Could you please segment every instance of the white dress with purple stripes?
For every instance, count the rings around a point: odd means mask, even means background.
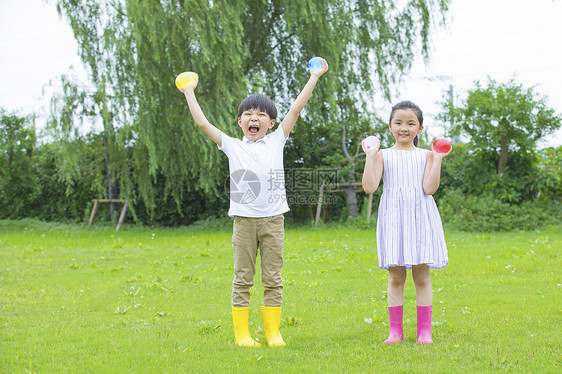
[[[413,265],[428,264],[430,268],[439,269],[448,266],[448,257],[442,223],[436,204],[432,196],[424,193],[422,185],[428,151],[417,148],[411,151],[387,149],[381,150],[384,164],[383,175],[383,190],[378,211],[377,236],[377,245],[379,264],[380,268],[386,270],[390,267],[399,266],[404,266],[410,269]]]

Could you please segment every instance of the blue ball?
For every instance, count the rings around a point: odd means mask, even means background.
[[[310,70],[318,70],[322,69],[322,60],[324,60],[320,57],[314,57],[308,62],[308,66]]]

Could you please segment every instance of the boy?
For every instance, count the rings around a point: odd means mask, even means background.
[[[270,347],[286,346],[279,332],[283,289],[281,276],[284,235],[284,215],[289,209],[286,199],[284,184],[283,147],[301,112],[311,95],[320,76],[328,70],[327,62],[322,59],[322,69],[309,71],[311,75],[307,83],[276,130],[266,136],[267,131],[274,126],[277,114],[275,104],[264,95],[251,95],[242,102],[238,109],[238,123],[245,137],[241,140],[230,137],[209,123],[198,104],[194,93],[198,80],[183,89],[193,119],[206,135],[213,140],[229,159],[230,183],[231,188],[229,216],[234,217],[233,231],[234,273],[232,292],[232,309],[236,345],[247,347],[260,347],[259,343],[252,339],[249,332],[249,315],[250,289],[254,283],[255,266],[258,249],[260,250],[262,273],[262,283],[264,287],[264,306],[262,310],[266,339]]]

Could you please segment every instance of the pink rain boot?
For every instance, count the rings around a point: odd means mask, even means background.
[[[389,313],[389,335],[388,339],[383,344],[390,344],[397,343],[401,342],[404,338],[403,333],[403,306],[395,306],[393,307],[388,307]]]
[[[432,306],[417,306],[417,344],[433,344],[432,335],[432,323],[431,325]]]

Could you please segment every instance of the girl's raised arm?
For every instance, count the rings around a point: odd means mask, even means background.
[[[436,192],[440,185],[440,179],[442,159],[450,153],[450,149],[448,153],[439,153],[434,150],[432,144],[432,152],[428,152],[424,174],[423,181],[423,188],[424,192],[428,195],[432,195]]]
[[[378,151],[378,146],[377,149],[366,151],[366,159],[365,166],[362,179],[362,185],[365,192],[369,194],[374,193],[378,187],[382,176],[383,168],[383,158],[382,153]]]

